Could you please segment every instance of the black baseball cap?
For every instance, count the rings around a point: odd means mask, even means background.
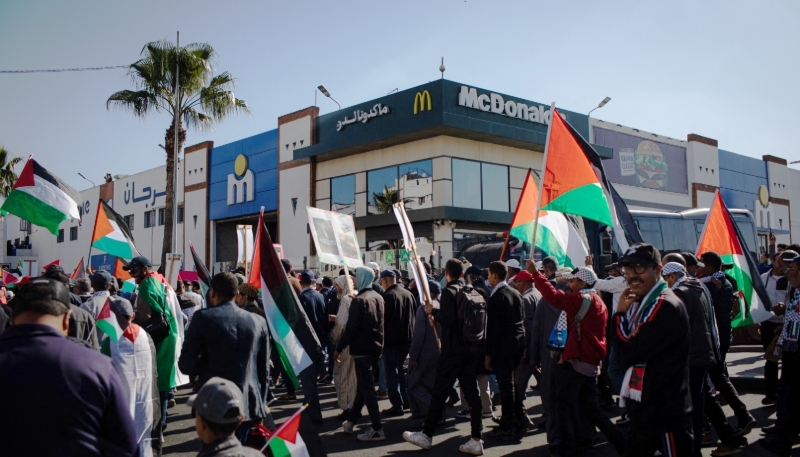
[[[620,267],[619,263],[616,262],[603,267],[604,272],[605,271],[610,271],[615,269],[620,268]]]
[[[695,255],[690,252],[681,252],[681,257],[682,255],[684,259],[687,267],[690,266],[695,266],[701,268],[705,266],[705,264],[699,261],[695,256]]]
[[[123,270],[128,271],[132,269],[140,268],[145,266],[152,267],[152,263],[146,257],[142,256],[138,256],[130,260],[127,265],[123,266]]]
[[[69,309],[70,307],[70,298],[69,291],[63,283],[57,280],[42,277],[33,279],[22,287],[17,293],[15,298],[21,301],[48,299],[54,300],[59,302]]]
[[[396,274],[391,270],[385,270],[381,272],[380,277],[381,278],[396,278]]]
[[[651,244],[642,243],[630,247],[618,261],[619,265],[623,266],[627,264],[647,266],[650,265],[661,265],[661,255],[658,249],[657,249]]]
[[[107,287],[108,285],[115,284],[114,278],[105,270],[100,270],[90,276],[90,280],[93,285],[97,285],[99,287]]]
[[[717,252],[713,251],[708,251],[700,255],[700,258],[704,264],[706,264],[716,269],[720,269],[723,265],[722,259]]]

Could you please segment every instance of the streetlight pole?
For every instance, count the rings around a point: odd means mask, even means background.
[[[89,181],[93,186],[94,187],[96,187],[96,184],[91,180],[85,177],[82,173],[78,172],[78,175],[84,179],[85,180]]]
[[[177,217],[178,213],[177,192],[178,185],[177,181],[178,173],[179,141],[178,143],[179,135],[180,98],[179,85],[180,50],[179,39],[179,30],[176,37],[176,69],[175,92],[174,125],[174,150],[173,173],[173,193],[172,224],[173,228],[172,233],[172,253],[176,253],[177,247]]]
[[[593,134],[591,125],[590,120],[590,116],[593,111],[597,109],[601,108],[611,101],[610,97],[606,96],[598,105],[587,113],[587,121],[589,129],[589,142],[593,144]]]
[[[332,98],[330,94],[323,85],[319,85],[321,86],[318,86],[318,90],[324,95],[329,98],[336,103],[339,108],[340,110],[341,108],[341,107],[339,103],[334,99]]]

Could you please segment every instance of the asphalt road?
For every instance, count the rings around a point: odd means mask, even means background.
[[[314,426],[306,416],[301,427],[301,434],[308,447],[311,456],[371,457],[381,455],[399,456],[426,455],[423,451],[403,441],[402,431],[421,429],[421,420],[411,420],[409,415],[399,418],[385,419],[384,424],[387,437],[386,441],[374,443],[361,443],[352,435],[345,435],[341,429],[341,422],[334,417],[338,414],[333,386],[324,386],[319,389],[324,419],[323,426]],[[190,393],[188,389],[178,390],[177,406],[169,410],[168,428],[165,432],[164,456],[194,456],[200,449],[201,444],[194,431],[194,421],[185,402]],[[738,455],[774,457],[760,449],[755,442],[759,436],[760,428],[773,424],[775,420],[775,408],[760,405],[762,395],[754,389],[753,382],[740,386],[740,395],[760,424],[746,437],[750,444]],[[459,405],[454,408],[448,408],[448,417],[444,425],[437,429],[433,450],[437,457],[464,455],[458,452],[458,446],[469,438],[469,422],[452,417]],[[484,456],[549,456],[546,437],[541,430],[529,434],[517,442],[499,443],[486,440]],[[583,457],[616,457],[616,453],[602,434],[598,434],[595,447],[585,452]],[[284,403],[276,402],[271,405],[273,416],[280,425],[301,403]],[[538,392],[529,390],[525,404],[531,417],[537,422],[542,412]],[[490,419],[484,419],[485,432],[495,425]],[[382,410],[389,407],[389,400],[382,400],[379,405]],[[709,456],[713,447],[706,447],[703,451],[703,456]],[[362,419],[356,430],[366,427],[366,419]],[[800,457],[800,448],[795,448],[791,455]],[[620,411],[610,411],[609,416],[617,418]],[[735,425],[731,410],[726,407],[731,419]]]

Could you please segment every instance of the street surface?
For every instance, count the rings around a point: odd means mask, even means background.
[[[432,455],[405,442],[401,435],[404,430],[421,430],[421,420],[412,420],[408,414],[402,418],[383,419],[387,437],[386,441],[373,443],[361,443],[353,436],[345,435],[341,429],[341,422],[334,417],[340,412],[336,406],[335,391],[333,385],[320,387],[320,397],[324,420],[322,427],[313,426],[307,416],[302,422],[301,433],[311,456],[370,457],[381,455],[401,456]],[[738,455],[775,457],[761,449],[755,442],[760,436],[760,429],[773,424],[775,420],[775,408],[761,405],[763,354],[751,352],[729,353],[729,371],[742,399],[759,422],[758,426],[746,438],[750,444]],[[178,405],[169,410],[168,428],[165,432],[164,456],[195,456],[201,447],[189,409],[184,403],[191,392],[187,389],[181,389],[176,396]],[[455,408],[448,408],[448,417],[444,425],[439,427],[432,450],[436,456],[462,456],[457,447],[469,438],[469,420],[453,418],[454,414],[460,408],[458,403]],[[520,442],[494,442],[485,440],[485,456],[521,456],[544,457],[549,455],[545,434],[540,430],[528,433]],[[616,453],[601,434],[597,434],[595,447],[585,452],[583,457],[617,457]],[[299,407],[300,403],[275,402],[270,406],[276,423],[280,424],[295,410]],[[536,422],[540,421],[541,407],[538,391],[528,390],[525,404],[532,419]],[[484,432],[489,431],[495,425],[490,419],[484,419]],[[381,409],[389,408],[389,400],[383,400],[378,403]],[[607,412],[614,421],[620,415],[618,410]],[[367,419],[363,417],[356,430],[367,426]],[[703,456],[709,456],[714,447],[703,448]],[[731,410],[725,407],[732,424],[736,425]],[[795,448],[791,455],[800,457],[800,448]],[[280,389],[275,393],[281,395],[284,391]],[[300,391],[297,396],[302,399]]]

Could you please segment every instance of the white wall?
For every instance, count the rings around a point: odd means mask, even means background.
[[[800,170],[789,168],[787,169],[789,194],[788,198],[790,202],[791,236],[791,240],[793,243],[800,242]]]
[[[689,141],[687,149],[687,167],[689,178],[689,188],[691,193],[692,183],[698,183],[713,186],[718,188],[720,184],[719,171],[719,156],[718,147],[711,146],[706,144],[695,141]]]
[[[178,225],[183,246],[184,266],[185,270],[194,270],[194,262],[191,255],[189,242],[193,243],[196,251],[208,268],[210,262],[206,262],[206,242],[207,204],[208,186],[199,189],[184,193],[184,222]],[[205,149],[195,150],[186,154],[185,181],[187,187],[207,183],[208,173],[207,167],[209,150]]]
[[[284,257],[290,260],[299,269],[303,264],[303,258],[307,257],[309,267],[313,265],[313,261],[310,257],[310,236],[307,230],[307,213],[305,207],[314,205],[311,201],[311,170],[312,164],[304,164],[291,168],[281,170],[279,174],[279,201],[278,240],[284,249]],[[311,115],[279,125],[279,163],[292,162],[294,149],[310,145],[311,141]],[[296,198],[296,208],[292,203]]]
[[[789,171],[788,166],[767,161],[767,173],[769,185],[769,196],[776,198],[787,199],[790,197],[791,189],[791,185],[789,182]]]

